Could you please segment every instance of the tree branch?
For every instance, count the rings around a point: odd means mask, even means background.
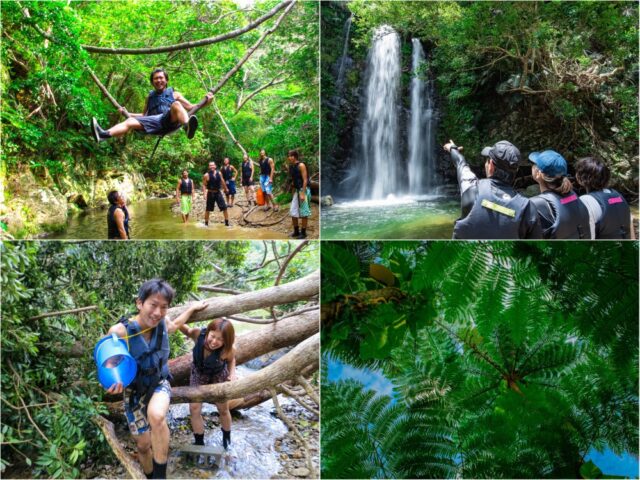
[[[254,29],[264,22],[272,17],[279,11],[287,6],[291,7],[295,0],[285,0],[276,6],[264,15],[243,27],[223,34],[195,41],[186,42],[174,45],[145,48],[116,48],[102,47],[90,45],[81,45],[84,50],[91,53],[129,55],[146,54],[153,54],[170,52],[209,45],[237,37],[249,31]]]
[[[126,470],[130,478],[135,479],[145,479],[146,477],[142,469],[139,465],[125,450],[118,440],[115,432],[113,423],[101,416],[97,416],[92,419],[98,426],[103,433],[110,447],[115,455]]]
[[[283,78],[279,78],[284,72],[279,72],[276,76],[272,78],[269,82],[261,86],[252,92],[244,98],[240,97],[234,113],[238,113],[245,104],[254,97],[264,90],[272,86],[278,85],[284,83],[289,76],[288,75]]]
[[[90,306],[73,309],[61,311],[51,312],[35,316],[28,319],[28,321],[32,321],[39,320],[45,318],[70,314],[81,313],[81,312],[90,311],[97,309],[97,306],[93,305],[94,306]]]

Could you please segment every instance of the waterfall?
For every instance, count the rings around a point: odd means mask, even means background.
[[[342,55],[340,59],[337,78],[336,83],[336,91],[339,96],[341,94],[344,87],[344,83],[345,67],[347,57],[349,40],[350,34],[350,30],[352,22],[353,15],[350,15],[345,24],[345,37]]]
[[[409,192],[413,195],[431,191],[435,185],[434,177],[435,167],[434,133],[435,123],[435,118],[433,106],[433,86],[431,82],[424,80],[424,73],[422,69],[425,58],[421,43],[418,39],[414,38],[412,42],[413,49],[412,58],[411,103],[411,112],[408,136],[409,158],[408,166],[409,182]]]
[[[399,162],[398,147],[399,120],[398,115],[398,90],[401,70],[400,65],[400,43],[398,34],[389,26],[381,26],[375,30],[373,44],[369,54],[367,71],[368,77],[365,99],[362,133],[362,168],[360,172],[359,199],[384,199],[388,194],[397,194],[398,184],[397,171]]]

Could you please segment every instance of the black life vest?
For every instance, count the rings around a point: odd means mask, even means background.
[[[138,399],[144,399],[144,403],[148,403],[156,387],[161,381],[170,377],[168,362],[170,350],[165,318],[152,330],[151,338],[148,343],[141,334],[137,334],[142,330],[136,321],[132,321],[127,317],[123,317],[118,321],[126,327],[128,339],[129,352],[137,363],[137,371],[135,379],[129,387]],[[134,395],[131,395],[131,402],[134,403]]]
[[[269,163],[269,157],[267,157],[263,160],[259,161],[260,170],[260,174],[263,175],[269,176],[271,173],[271,167]]]
[[[596,239],[630,239],[630,209],[628,204],[622,195],[614,189],[606,189],[589,193],[599,204],[602,210],[602,215],[599,221],[595,223]]]
[[[211,351],[208,357],[204,358],[204,344],[207,333],[206,328],[201,328],[201,331],[193,349],[193,361],[196,368],[199,373],[209,376],[217,375],[222,372],[227,364],[227,361],[220,358],[222,350],[222,347]]]
[[[153,90],[148,94],[147,115],[155,115],[162,114],[170,110],[171,106],[175,101],[174,96],[174,91],[172,87],[168,87],[163,92],[159,93]]]
[[[221,180],[222,182],[221,176],[219,172],[216,172],[214,175],[212,171],[208,171],[208,177],[207,188],[208,190],[219,191],[221,188]]]
[[[233,176],[233,172],[231,168],[231,166],[223,166],[221,170],[222,171],[223,179],[224,177],[225,181],[229,181],[231,180]]]
[[[124,229],[128,240],[130,238],[129,231],[129,215],[128,211],[126,207],[121,207],[117,205],[111,205],[108,211],[107,221],[108,225],[108,239],[121,239],[120,233],[115,220],[114,216],[116,209],[122,209],[124,216]]]
[[[187,180],[181,179],[180,190],[182,194],[190,194],[192,193],[193,185],[193,181],[190,179],[185,179]]]
[[[294,164],[289,166],[289,172],[292,179],[293,184],[294,188],[298,189],[302,188],[304,183],[302,175],[300,170],[300,166],[301,162],[298,161]]]
[[[515,192],[511,187],[505,184],[498,185],[490,179],[480,179],[478,183],[478,195],[467,217],[455,221],[453,239],[519,239],[520,226],[525,212],[529,204],[528,200]]]
[[[242,176],[243,180],[248,181],[251,177],[251,170],[252,170],[251,166],[251,162],[250,160],[246,162],[243,161],[242,166]]]
[[[588,211],[582,202],[580,202],[576,193],[572,191],[564,196],[549,190],[547,190],[539,195],[530,199],[538,210],[543,232],[543,238],[548,239],[578,239],[589,238],[589,215]],[[551,225],[545,221],[548,218],[553,219]],[[546,217],[543,213],[547,213]]]

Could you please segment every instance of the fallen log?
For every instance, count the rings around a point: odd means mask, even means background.
[[[131,457],[122,446],[116,436],[113,423],[101,416],[97,416],[92,419],[99,426],[114,454],[118,459],[126,470],[130,479],[146,479],[146,477],[138,462]]]
[[[272,398],[270,391],[268,389],[264,389],[248,394],[241,398],[234,399],[229,401],[229,410],[235,410],[248,409],[260,404]],[[108,409],[110,416],[120,416],[124,414],[123,403],[120,399],[119,401],[109,402],[104,402],[104,406]],[[301,371],[301,375],[306,376],[311,375],[317,371],[319,366],[318,364],[310,364]]]
[[[200,402],[214,403],[242,397],[263,389],[273,387],[287,380],[295,378],[306,367],[310,365],[319,364],[319,353],[320,333],[316,334],[302,342],[289,352],[272,364],[246,377],[235,381],[197,387],[172,387],[172,394],[171,403]]]
[[[319,317],[318,310],[304,312],[299,315],[283,319],[278,322],[244,334],[237,337],[235,342],[236,352],[236,364],[239,365],[259,356],[284,347],[294,345],[311,336],[319,331]],[[193,355],[189,353],[169,361],[169,368],[173,377],[172,385],[176,386],[188,384]]]
[[[245,293],[229,297],[218,297],[205,300],[207,307],[191,316],[189,323],[211,319],[263,308],[304,300],[318,294],[320,283],[320,272],[316,271],[302,278],[283,285],[275,286],[252,292]],[[188,304],[168,309],[167,318],[172,319],[176,318],[187,309]]]

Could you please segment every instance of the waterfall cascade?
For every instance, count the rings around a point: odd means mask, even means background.
[[[437,116],[435,110],[433,82],[426,78],[425,54],[419,39],[412,39],[412,78],[410,88],[410,113],[407,123],[407,138],[400,138],[400,107],[399,94],[401,67],[400,38],[390,26],[381,26],[376,29],[372,46],[369,52],[362,118],[361,159],[348,180],[358,182],[357,198],[361,200],[382,200],[390,196],[432,194],[436,187],[435,170],[435,132]],[[407,152],[408,159],[401,158],[403,150]]]
[[[339,96],[344,88],[344,81],[346,61],[348,57],[348,46],[349,42],[351,25],[353,16],[351,14],[345,23],[345,37],[342,55],[339,62],[338,73],[336,81],[336,91]]]
[[[375,29],[374,42],[369,55],[367,71],[368,80],[365,95],[365,103],[362,130],[362,159],[359,174],[360,190],[359,199],[384,199],[388,194],[397,194],[399,162],[398,140],[399,132],[398,104],[397,100],[400,80],[400,42],[398,34],[389,26],[382,26]]]
[[[425,58],[423,49],[420,41],[414,37],[412,41],[413,52],[412,57],[411,105],[411,111],[408,135],[409,159],[408,165],[409,185],[409,193],[413,195],[431,192],[435,186],[435,150],[434,140],[435,118],[433,104],[434,91],[432,82],[424,80],[424,68]]]

